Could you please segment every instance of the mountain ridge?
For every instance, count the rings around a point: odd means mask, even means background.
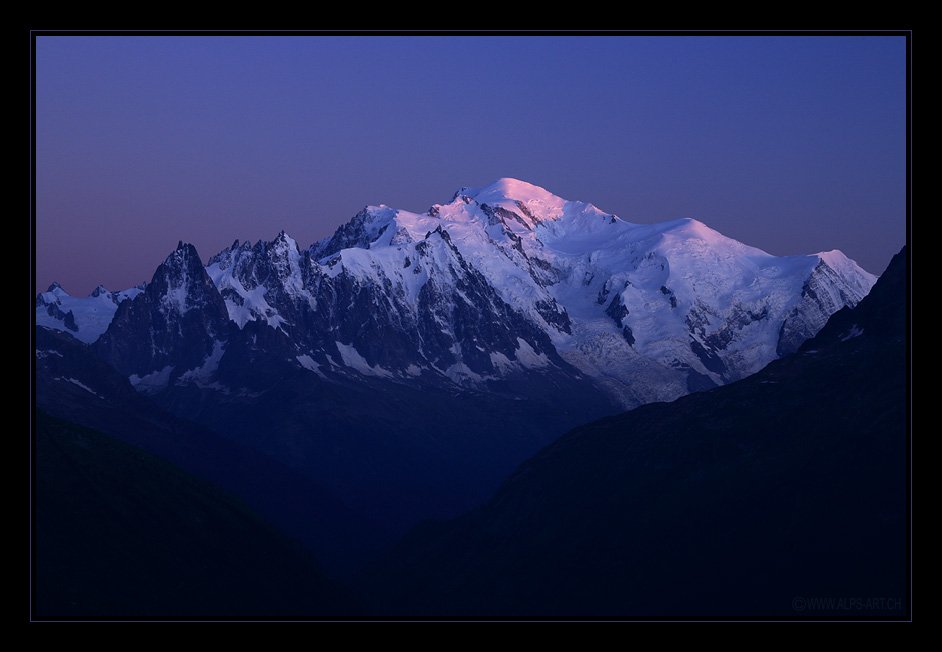
[[[584,202],[567,201],[533,184],[506,177],[482,188],[461,188],[447,204],[434,204],[424,215],[382,206],[365,208],[330,236],[304,249],[283,230],[273,241],[238,242],[209,258],[204,267],[209,283],[195,264],[182,266],[177,276],[198,278],[192,299],[209,309],[209,318],[184,329],[201,342],[173,364],[159,351],[179,345],[157,334],[164,319],[154,307],[149,318],[133,317],[131,305],[116,308],[105,335],[93,338],[100,325],[83,327],[81,315],[70,317],[49,292],[37,296],[37,318],[43,325],[79,333],[125,373],[146,379],[143,386],[158,389],[187,375],[209,386],[232,332],[209,285],[221,295],[228,321],[242,331],[249,322],[260,322],[288,336],[283,358],[322,377],[361,375],[448,383],[461,387],[481,387],[510,373],[556,373],[575,379],[588,376],[622,408],[670,398],[749,375],[773,359],[797,349],[834,312],[863,298],[875,279],[837,250],[806,256],[776,257],[723,236],[697,220],[685,219],[650,225],[633,224]],[[157,273],[154,279],[130,299],[149,294],[153,306],[189,300]],[[122,330],[151,331],[152,354],[121,352]],[[194,247],[182,244],[157,270],[172,268],[172,258],[184,248],[190,260],[199,260]]]

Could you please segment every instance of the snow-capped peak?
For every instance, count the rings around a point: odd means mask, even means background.
[[[46,292],[54,295],[60,297],[66,297],[70,296],[64,289],[59,282],[54,282],[47,288]]]
[[[563,216],[566,205],[572,203],[552,193],[541,187],[514,178],[502,178],[486,186],[478,188],[465,188],[456,193],[455,201],[466,202],[471,199],[480,205],[486,205],[492,208],[497,207],[519,214],[533,222],[556,220]]]
[[[279,262],[279,267],[282,272],[294,276],[299,276],[299,270],[298,266],[300,257],[300,249],[297,242],[283,230],[282,230],[270,245],[273,258]]]
[[[198,262],[200,261],[199,255],[194,245],[181,240],[173,252],[167,256],[162,265],[173,268],[177,268],[181,266],[186,266],[191,263],[194,259]]]
[[[154,287],[152,293],[159,295],[163,312],[168,315],[172,313],[182,315],[195,308],[200,308],[208,303],[207,294],[214,292],[212,282],[206,274],[200,257],[194,245],[180,241],[175,249],[156,270],[150,285]],[[149,286],[148,293],[152,292]]]
[[[820,260],[836,271],[841,273],[858,271],[863,273],[868,279],[871,285],[876,282],[877,276],[863,270],[856,262],[845,255],[841,250],[833,249],[833,250],[821,252],[815,254]]]
[[[514,201],[537,201],[549,203],[561,203],[566,201],[541,187],[518,179],[506,177],[499,179],[488,185],[478,188],[465,188],[461,194],[473,198],[480,203],[497,202],[507,199]]]
[[[272,243],[276,249],[282,249],[286,247],[289,249],[299,250],[296,240],[294,239],[283,230],[281,230]]]
[[[53,282],[46,291],[38,294],[36,300],[37,305],[41,305],[60,304],[63,300],[67,300],[71,298],[70,296],[58,282]]]

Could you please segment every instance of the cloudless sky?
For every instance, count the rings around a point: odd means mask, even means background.
[[[839,248],[872,272],[880,273],[905,240],[905,40],[901,37],[105,37],[39,37],[36,56],[37,283],[41,288],[58,279],[71,294],[88,294],[99,282],[115,290],[146,280],[180,239],[195,243],[204,260],[237,239],[272,239],[283,228],[304,246],[330,233],[368,203],[420,211],[447,201],[458,187],[483,185],[505,175],[527,180],[568,199],[585,200],[635,223],[693,217],[732,237],[775,254],[799,254]]]

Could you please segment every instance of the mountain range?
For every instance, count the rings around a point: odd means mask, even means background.
[[[303,250],[283,231],[273,242],[239,243],[211,257],[204,267],[194,247],[182,243],[157,270],[149,284],[114,294],[100,286],[86,299],[72,298],[56,285],[37,297],[37,323],[68,331],[84,342],[95,342],[103,357],[150,392],[175,384],[214,385],[221,392],[253,391],[228,380],[219,366],[259,330],[249,327],[250,338],[237,336],[250,324],[268,326],[284,344],[284,358],[322,378],[358,376],[443,383],[474,388],[521,373],[554,373],[578,380],[588,378],[625,408],[742,378],[783,354],[792,352],[841,307],[857,304],[876,280],[837,250],[808,256],[775,257],[726,237],[693,219],[650,225],[632,224],[586,203],[566,201],[538,187],[510,178],[479,189],[461,188],[450,202],[417,214],[382,206],[368,206],[331,236]],[[150,347],[130,347],[132,336],[148,337]]]
[[[601,417],[733,383],[796,351],[838,311],[859,304],[877,279],[838,251],[779,258],[726,237],[693,219],[637,225],[581,201],[567,201],[522,180],[502,179],[484,188],[463,188],[422,214],[368,205],[332,235],[304,249],[283,231],[273,241],[236,242],[204,262],[193,245],[181,242],[144,284],[118,293],[100,287],[87,298],[70,297],[57,283],[36,297],[38,403],[45,411],[148,449],[236,493],[269,520],[291,526],[306,497],[286,508],[292,487],[310,484],[316,512],[325,514],[320,534],[295,524],[293,533],[331,561],[330,568],[353,567],[424,519],[454,517],[482,503],[519,464],[570,429]],[[245,488],[256,464],[265,469],[260,493]],[[371,533],[366,546],[339,545],[364,528]],[[237,459],[230,470],[216,459]],[[291,482],[277,482],[281,467]]]

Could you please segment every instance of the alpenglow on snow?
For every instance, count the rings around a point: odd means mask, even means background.
[[[101,292],[85,299],[69,297],[58,285],[36,297],[37,324],[65,331],[92,345],[142,391],[158,392],[172,384],[195,384],[208,390],[237,394],[251,390],[243,378],[226,377],[239,358],[277,358],[310,372],[318,381],[351,380],[447,384],[476,391],[537,373],[597,386],[622,407],[673,399],[688,392],[734,381],[797,349],[843,306],[855,306],[877,280],[838,250],[803,256],[777,257],[724,236],[697,220],[685,219],[655,224],[633,224],[584,202],[564,200],[539,187],[511,178],[480,188],[461,188],[447,204],[436,204],[423,214],[369,205],[329,237],[303,250],[283,231],[272,242],[235,243],[203,264],[192,245],[180,244],[146,286],[121,293]]]

